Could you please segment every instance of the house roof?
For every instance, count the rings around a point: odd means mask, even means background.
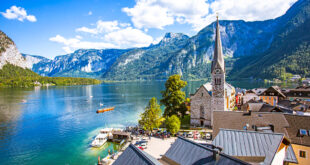
[[[290,89],[286,94],[287,97],[303,97],[310,98],[310,89],[307,89],[302,88],[298,89]]]
[[[116,160],[113,164],[114,165],[121,165],[128,164],[137,165],[135,164],[144,165],[161,165],[161,163],[155,158],[138,148],[132,144],[130,144],[126,149]]]
[[[265,88],[257,88],[250,90],[251,91],[258,95],[259,95],[265,91],[267,89]]]
[[[266,96],[267,95],[268,97],[268,93],[271,92],[277,92],[279,96],[284,97],[285,99],[286,95],[281,91],[281,88],[277,86],[272,86],[270,87],[266,90],[260,94],[258,95],[261,96]]]
[[[310,116],[298,115],[284,114],[286,115],[284,115],[289,125],[290,126],[286,127],[286,131],[288,135],[288,137],[291,141],[292,144],[297,144],[301,145],[310,146],[310,136],[299,136],[298,131],[299,133],[299,129],[304,129],[308,131],[309,133],[310,127]]]
[[[220,128],[231,129],[243,130],[245,126],[247,126],[247,130],[251,130],[253,131],[255,130],[253,126],[260,126],[258,127],[274,125],[273,126],[274,128],[274,132],[283,133],[286,135],[285,127],[288,127],[289,125],[283,113],[277,112],[251,112],[251,115],[247,112],[239,111],[214,111],[213,114],[213,138],[217,135],[220,130]]]
[[[223,153],[219,153],[219,156],[217,160],[213,155],[215,150],[205,146],[183,138],[179,137],[171,146],[168,151],[167,151],[163,157],[163,159],[167,158],[170,160],[179,164],[185,165],[196,164],[217,164],[221,165],[222,164],[224,165],[228,164],[233,165],[248,164],[248,163],[227,155]]]
[[[276,153],[284,137],[284,134],[278,133],[270,133],[251,131],[238,130],[224,129],[220,129],[219,133],[213,141],[213,145],[223,148],[223,152],[231,156],[246,157],[265,157],[264,164],[271,164]],[[294,153],[288,153],[287,155],[289,156],[287,160],[298,163]],[[291,152],[291,150],[287,150],[287,152]]]

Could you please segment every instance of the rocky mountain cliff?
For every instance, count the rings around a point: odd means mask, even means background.
[[[8,63],[11,64],[24,68],[26,68],[26,62],[24,58],[20,53],[16,47],[15,43],[4,33],[1,30],[0,32],[0,69],[6,64]]]
[[[172,74],[180,74],[187,79],[198,79],[210,77],[210,66],[213,54],[215,23],[212,23],[197,33],[197,35],[190,37],[180,33],[167,33],[159,43],[148,47],[127,49],[83,50],[78,50],[70,54],[59,56],[52,60],[44,58],[38,56],[24,55],[27,62],[25,65],[41,75],[52,76],[95,77],[100,77],[107,80],[134,80],[157,79],[165,79]],[[242,21],[220,21],[220,29],[226,68],[228,78],[234,79],[243,78],[277,78],[281,77],[285,78],[292,74],[300,74],[303,76],[310,76],[310,57],[309,52],[310,48],[309,44],[310,38],[308,31],[310,27],[309,23],[310,7],[310,0],[299,0],[282,16],[272,20],[248,22]]]

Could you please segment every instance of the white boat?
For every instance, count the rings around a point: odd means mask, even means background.
[[[97,135],[91,144],[92,147],[101,147],[104,143],[105,145],[105,143],[107,140],[108,134],[103,134],[101,133]]]
[[[104,144],[105,144],[108,139],[109,135],[110,137],[111,131],[113,129],[109,128],[104,128],[106,129],[101,129],[100,132],[95,138],[91,144],[92,147],[100,147]]]

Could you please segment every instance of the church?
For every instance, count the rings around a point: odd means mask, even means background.
[[[221,41],[219,27],[219,22],[217,18],[215,40],[214,53],[211,68],[211,72],[212,78],[211,82],[202,85],[195,93],[191,95],[190,100],[191,98],[191,126],[206,127],[212,127],[213,119],[213,111],[232,111],[235,105],[235,89],[232,85],[228,84],[225,80],[225,67]]]

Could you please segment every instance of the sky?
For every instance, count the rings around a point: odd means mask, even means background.
[[[0,0],[0,30],[7,34],[15,43],[21,53],[36,55],[40,55],[51,59],[56,56],[71,53],[78,49],[98,49],[119,48],[142,47],[158,43],[167,32],[182,33],[191,36],[195,35],[200,30],[214,21],[218,13],[220,20],[239,20],[252,21],[273,19],[284,14],[290,6],[294,4],[297,0]]]

